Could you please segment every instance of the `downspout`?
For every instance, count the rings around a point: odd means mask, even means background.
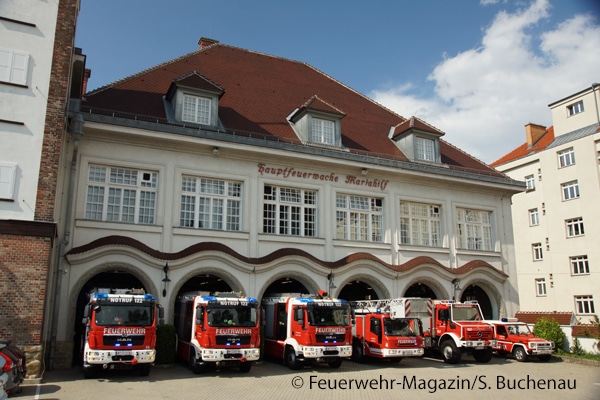
[[[597,89],[600,85],[600,83],[592,83],[591,87],[594,95],[595,105],[596,112],[597,116],[597,122],[600,126],[600,111],[598,103],[597,93],[598,91]]]
[[[72,223],[71,220],[73,212],[75,180],[78,154],[79,141],[83,133],[84,120],[82,114],[78,111],[69,111],[70,124],[67,131],[73,136],[73,150],[70,169],[68,186],[64,236],[59,245],[59,249],[56,262],[58,266],[55,276],[54,289],[54,302],[52,314],[52,321],[48,367],[50,370],[54,368],[58,323],[58,318],[60,307],[60,299],[62,283],[62,277],[66,272],[63,266],[64,260],[65,249],[70,242],[71,230]],[[75,107],[69,107],[79,109],[79,104]]]

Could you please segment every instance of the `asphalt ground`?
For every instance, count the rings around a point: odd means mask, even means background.
[[[242,373],[235,369],[211,370],[195,376],[185,365],[176,364],[166,367],[153,367],[148,377],[141,377],[134,371],[101,371],[94,379],[84,379],[81,369],[46,371],[40,384],[23,385],[23,391],[10,397],[16,400],[52,399],[69,400],[94,399],[116,400],[157,399],[283,399],[287,400],[298,399],[442,399],[519,399],[536,400],[563,399],[600,400],[600,367],[566,362],[557,357],[548,362],[532,361],[521,363],[511,358],[495,357],[487,364],[478,364],[466,354],[460,364],[449,365],[438,359],[428,358],[405,358],[399,363],[391,363],[386,360],[372,360],[362,364],[345,361],[339,369],[332,369],[325,365],[317,365],[294,371],[273,360],[262,361],[254,365],[249,373]]]

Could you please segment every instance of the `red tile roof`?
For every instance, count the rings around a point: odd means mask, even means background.
[[[503,164],[510,162],[529,155],[543,151],[548,145],[554,141],[554,135],[553,126],[550,126],[546,131],[537,141],[530,146],[526,142],[502,157],[495,161],[490,164],[493,168]]]
[[[572,326],[572,336],[577,337],[598,337],[600,334],[600,329],[598,325],[588,324],[581,324]]]
[[[538,319],[542,318],[553,319],[561,325],[573,325],[576,321],[574,314],[571,312],[541,312],[521,311],[514,314],[521,321],[530,324],[535,324]]]
[[[286,118],[295,110],[313,100],[313,106],[344,114],[341,121],[343,145],[350,151],[365,152],[402,161],[409,160],[388,136],[392,127],[402,126],[406,119],[305,63],[272,56],[235,47],[211,42],[211,45],[143,71],[88,93],[82,104],[84,108],[91,108],[92,112],[101,112],[100,109],[155,118],[166,118],[163,97],[177,78],[187,76],[186,84],[192,79],[204,85],[214,86],[224,91],[219,100],[219,118],[226,129],[257,133],[285,140],[298,140]],[[450,168],[502,178],[508,178],[489,166],[445,142],[441,142],[442,161]],[[412,122],[422,128],[442,135],[442,132],[413,117]]]

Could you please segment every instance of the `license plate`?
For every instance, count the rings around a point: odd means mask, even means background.
[[[115,354],[121,356],[127,355],[131,355],[131,352],[129,351],[116,351]]]
[[[335,351],[338,349],[335,347],[325,347],[325,351]]]
[[[226,354],[241,354],[241,352],[239,350],[229,349],[227,351],[226,349]]]

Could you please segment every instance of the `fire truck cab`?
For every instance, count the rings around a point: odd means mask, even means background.
[[[144,293],[143,289],[98,289],[90,294],[90,300],[85,308],[82,323],[86,325],[85,335],[83,339],[83,369],[85,378],[90,378],[94,376],[95,369],[100,366],[104,369],[120,369],[138,367],[142,376],[147,376],[156,356],[156,342],[157,308],[159,318],[163,318],[163,309],[157,305],[155,296]]]
[[[349,358],[352,353],[352,323],[349,303],[345,300],[332,298],[328,298],[326,293],[320,292],[317,296],[294,294],[277,294],[263,299],[262,303],[265,310],[265,339],[264,350],[266,355],[283,360],[291,369],[299,369],[304,364],[315,362],[324,362],[333,368],[340,368],[343,358]]]
[[[180,297],[176,308],[175,323],[178,338],[177,353],[180,359],[186,361],[194,373],[202,372],[207,366],[224,367],[239,367],[241,372],[249,372],[253,362],[259,360],[260,354],[260,334],[258,301],[254,298],[244,296],[240,293],[210,293],[206,292],[185,294]]]
[[[424,355],[422,332],[422,326],[419,318],[410,316],[412,298],[399,298],[397,299],[373,300],[352,301],[350,303],[355,316],[355,323],[353,327],[353,340],[352,359],[357,362],[363,362],[365,357],[386,358],[398,363],[403,357],[418,357]],[[421,300],[416,298],[417,302]]]
[[[491,322],[494,328],[497,340],[497,345],[492,349],[501,354],[512,354],[518,361],[523,362],[527,360],[529,356],[537,356],[540,361],[549,361],[555,348],[554,342],[539,338],[534,336],[526,323],[519,322],[518,318],[503,318],[500,320],[487,321]]]

